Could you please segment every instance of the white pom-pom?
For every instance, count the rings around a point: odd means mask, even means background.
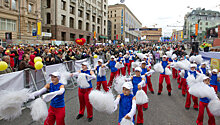
[[[190,70],[190,62],[189,61],[185,59],[185,60],[180,61],[182,62],[182,65],[183,63],[182,69],[186,70]]]
[[[3,119],[8,120],[12,120],[16,118],[22,114],[21,109],[22,111],[21,107],[22,109],[22,104],[27,101],[28,101],[30,95],[30,91],[27,89],[21,89],[23,90],[15,91],[10,91],[4,90],[0,92],[1,93],[0,100],[0,115]]]
[[[100,67],[99,70],[99,74],[97,74],[101,77],[106,75],[106,71],[105,68]]]
[[[48,109],[46,104],[41,98],[37,98],[39,99],[34,100],[31,104],[30,106],[32,119],[35,121],[39,121],[40,120],[44,121],[46,118],[48,114]]]
[[[181,70],[182,71],[178,74],[182,77],[180,78],[184,78],[185,74],[185,70]]]
[[[146,94],[143,90],[138,90],[136,94],[136,104],[142,105],[143,104],[148,103],[149,100],[147,95]]]
[[[201,64],[203,61],[202,55],[198,55],[196,56],[194,61],[198,64]]]
[[[123,89],[122,87],[125,82],[126,77],[124,76],[120,76],[116,77],[113,83],[114,87],[114,88],[118,94],[121,94]]]
[[[172,56],[172,51],[167,51],[166,54],[168,58],[171,58]]]
[[[63,85],[67,85],[67,79],[68,81],[71,77],[71,73],[69,72],[60,72],[61,76],[60,83],[65,84]]]
[[[154,65],[154,69],[156,72],[163,73],[164,72],[164,68],[162,67],[161,63],[158,63]]]
[[[132,68],[136,69],[134,68],[139,67],[139,62],[132,62]]]
[[[177,69],[183,69],[184,65],[182,62],[178,61],[179,62],[174,63],[174,68]]]
[[[207,76],[206,75],[199,73],[197,75],[196,82],[203,82],[203,78]]]
[[[120,123],[120,125],[134,125],[134,123],[130,120],[123,118]]]
[[[144,59],[145,55],[141,53],[136,53],[136,54],[142,61]]]
[[[186,80],[187,80],[187,84],[188,84],[190,88],[192,85],[197,83],[195,78],[194,75],[189,75]]]
[[[165,68],[165,74],[168,75],[172,75],[172,71],[168,68]]]
[[[176,57],[177,59],[177,55],[175,54],[173,54],[171,58],[173,61]]]
[[[208,107],[211,113],[215,116],[220,116],[220,100],[211,100],[208,105]]]
[[[87,80],[86,78],[86,74],[85,73],[81,73],[78,75],[77,82],[81,88],[86,88],[90,87],[90,85]]]
[[[194,62],[196,57],[195,56],[191,56],[189,59],[190,62]]]
[[[195,96],[199,98],[202,98],[210,96],[209,95],[209,90],[207,89],[212,89],[210,87],[202,82],[203,83],[197,83],[193,85],[189,88],[189,92],[190,94]]]
[[[92,90],[90,94],[89,95],[89,100],[92,105],[97,111],[101,112],[105,112],[109,114],[112,114],[113,113],[115,108],[114,101],[114,97],[112,93],[110,92],[104,92],[96,90]]]

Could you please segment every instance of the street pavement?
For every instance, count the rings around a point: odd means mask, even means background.
[[[149,109],[145,111],[144,112],[144,125],[196,125],[196,120],[198,115],[198,111],[196,111],[192,108],[192,104],[190,110],[185,110],[184,106],[185,104],[185,97],[182,96],[181,92],[177,87],[177,81],[171,78],[172,90],[172,96],[168,96],[168,93],[166,89],[166,84],[164,81],[164,86],[162,94],[159,96],[157,95],[159,74],[157,73],[156,73],[152,75],[152,82],[155,93],[155,94],[148,93],[149,98],[150,100],[149,105]],[[86,118],[87,115],[85,110],[85,116],[82,119],[78,120],[75,119],[78,113],[79,107],[77,92],[77,88],[73,90],[66,90],[65,97],[66,111],[66,115],[65,119],[66,125],[117,125],[118,117],[118,109],[114,114],[110,115],[103,113],[97,112],[94,108],[94,114],[93,121],[89,124]],[[28,109],[24,109],[22,115],[18,118],[12,121],[6,121],[2,120],[0,121],[0,125],[40,125],[44,123],[42,122],[33,122],[30,115],[30,110]],[[208,117],[206,112],[205,111],[204,120],[204,125],[208,125]],[[220,117],[216,118],[216,125],[220,125]],[[108,72],[107,75],[107,80],[109,80],[110,72]],[[93,88],[95,88],[96,87],[95,82],[97,81],[93,81]]]

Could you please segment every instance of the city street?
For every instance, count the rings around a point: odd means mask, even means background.
[[[171,78],[172,89],[172,95],[170,98],[167,94],[165,83],[164,84],[164,88],[162,93],[163,94],[159,96],[157,95],[158,85],[158,75],[160,75],[156,73],[152,75],[152,81],[153,87],[155,91],[155,94],[148,93],[148,95],[150,100],[149,104],[149,108],[148,110],[144,112],[144,125],[195,125],[198,114],[198,111],[195,111],[191,106],[190,110],[185,110],[184,106],[185,104],[185,97],[182,96],[181,92],[177,87],[177,81]],[[66,107],[66,115],[65,119],[66,125],[117,125],[118,117],[118,109],[116,112],[111,115],[106,114],[97,112],[98,111],[94,110],[94,114],[93,121],[89,124],[86,118],[86,113],[82,119],[78,120],[75,119],[78,114],[79,106],[77,89],[74,90],[67,90],[65,95]],[[10,122],[2,121],[1,119],[0,124],[1,125],[39,125],[42,123],[38,122],[33,122],[31,118],[30,111],[29,109],[24,109],[23,112],[22,116]],[[204,125],[208,125],[208,117],[206,112],[205,110],[204,121]],[[216,125],[220,125],[220,118],[216,118]],[[107,77],[109,80],[109,73],[108,71]],[[95,88],[95,85],[92,87]],[[92,82],[95,83],[95,81]]]

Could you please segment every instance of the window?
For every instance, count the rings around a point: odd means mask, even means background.
[[[50,8],[51,6],[51,0],[47,0],[47,8]]]
[[[32,23],[32,31],[35,30],[36,30],[36,24],[34,23]]]
[[[104,5],[104,9],[106,9],[106,5]]]
[[[70,33],[70,41],[75,41],[75,34]]]
[[[89,23],[86,23],[86,31],[89,31]]]
[[[92,25],[92,32],[96,31],[95,30],[95,25]]]
[[[106,20],[104,20],[104,26],[106,26]]]
[[[202,30],[202,27],[200,27],[200,30]]]
[[[78,15],[79,17],[83,17],[83,12],[80,10],[78,10]]]
[[[202,22],[200,22],[200,25],[202,25]]]
[[[62,17],[61,21],[61,25],[65,25],[66,17],[65,15],[61,15]]]
[[[116,34],[116,30],[114,30],[114,34]]]
[[[66,2],[62,0],[61,1],[61,8],[62,10],[66,10]]]
[[[92,21],[95,22],[95,16],[92,16]]]
[[[114,29],[116,29],[116,23],[114,26]]]
[[[70,12],[71,14],[75,14],[75,11],[74,13],[75,9],[73,6],[70,6]]]
[[[28,6],[28,12],[31,13],[32,11],[32,6],[34,5],[30,4]]]
[[[51,22],[51,14],[49,13],[47,13],[46,17],[47,15],[46,20],[47,21],[46,24],[50,24]]]
[[[98,25],[97,29],[97,33],[100,34],[100,27]]]
[[[208,25],[208,22],[206,22],[206,25]]]
[[[12,9],[15,10],[16,10],[17,7],[16,0],[12,0]]]
[[[28,22],[27,25],[27,32],[30,32],[30,22]]]
[[[90,14],[88,13],[86,13],[86,19],[89,20],[90,20]]]
[[[82,21],[80,19],[78,22],[78,29],[82,30]]]
[[[97,18],[97,23],[100,24],[101,23],[99,18]]]
[[[116,18],[116,13],[115,16]]]
[[[106,16],[106,12],[104,12],[104,16]]]
[[[106,29],[104,29],[104,34],[106,34]]]
[[[69,27],[72,28],[74,28],[74,20],[71,16],[69,22]]]
[[[2,30],[11,31],[16,31],[16,21],[15,20],[5,19],[4,18],[0,18],[0,30],[4,31]]]
[[[116,23],[116,18],[115,21]]]

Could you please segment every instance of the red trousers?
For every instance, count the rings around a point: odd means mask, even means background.
[[[138,114],[137,117],[137,122],[135,123],[139,124],[144,122],[143,113],[143,105],[137,105]],[[133,117],[136,118],[136,115]]]
[[[79,114],[84,115],[85,107],[87,108],[87,118],[89,118],[93,117],[93,108],[89,101],[89,95],[92,89],[93,88],[84,89],[80,89],[79,87],[78,92],[80,107]]]
[[[177,70],[174,68],[172,68],[172,71],[173,79],[176,79],[178,77]]]
[[[218,86],[216,85],[211,85],[211,88],[212,86],[217,94],[218,91]]]
[[[187,95],[185,107],[188,108],[190,108],[191,102],[191,95],[194,103],[194,106],[192,107],[197,108],[198,108],[198,98],[190,94],[188,91],[189,88],[187,86]]]
[[[48,110],[48,115],[44,123],[44,125],[54,125],[56,120],[56,125],[65,125],[65,120],[64,122],[65,114],[65,107],[61,108],[55,108],[51,106],[50,106]]]
[[[185,95],[187,90],[187,83],[185,78],[181,78],[182,91],[182,94]]]
[[[197,125],[203,125],[204,110],[206,108],[208,116],[209,116],[208,125],[216,125],[214,116],[212,115],[208,108],[208,103],[205,103],[200,101],[199,104],[199,112],[198,116],[197,121],[196,120]]]
[[[159,79],[159,88],[158,93],[161,93],[163,89],[163,81],[164,77],[167,84],[167,88],[168,92],[171,92],[172,88],[171,89],[171,84],[169,75],[160,74]]]
[[[119,75],[120,75],[120,71],[123,76],[127,75],[126,74],[126,68],[124,67],[120,69]]]
[[[125,68],[125,75],[126,73],[126,67],[128,71],[128,75],[130,75],[131,64],[130,63],[126,63],[124,64]]]
[[[142,87],[142,89],[147,95],[147,85],[144,87]],[[148,103],[146,103],[142,106],[145,108],[148,108]]]
[[[151,77],[152,76],[147,76],[147,84],[150,91],[153,92],[154,91],[152,86]]]
[[[181,80],[180,82],[181,78],[179,74],[180,72],[180,71],[178,71],[177,83],[180,84]]]
[[[108,87],[111,87],[112,85],[113,79],[119,75],[119,71],[115,71],[117,72],[111,72],[110,77],[110,79],[108,83]]]
[[[104,90],[107,92],[109,89],[107,86],[107,81],[99,81],[98,83],[97,81],[97,86],[96,90],[100,90],[102,84]]]

